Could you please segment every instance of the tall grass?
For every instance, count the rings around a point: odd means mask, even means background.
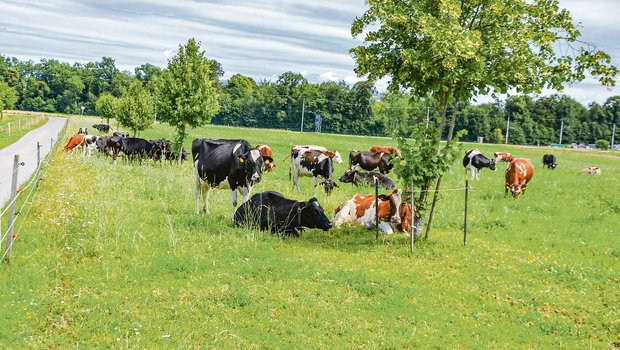
[[[431,240],[418,245],[413,253],[408,252],[407,237],[399,235],[384,236],[376,243],[373,232],[354,227],[328,231],[308,230],[298,239],[282,239],[263,232],[235,227],[230,220],[231,202],[229,190],[211,190],[210,202],[211,215],[195,215],[191,161],[178,165],[116,163],[104,157],[84,158],[77,154],[58,153],[45,173],[32,204],[32,211],[20,233],[11,263],[0,266],[0,344],[9,348],[93,348],[360,348],[539,348],[601,349],[617,347],[620,331],[618,275],[620,211],[619,159],[608,154],[554,150],[560,164],[556,170],[545,170],[538,164],[548,149],[479,145],[482,153],[504,150],[533,159],[537,170],[527,191],[518,202],[504,195],[502,165],[497,172],[483,171],[481,180],[472,182],[468,246],[462,247],[463,191],[443,191]],[[302,193],[294,192],[288,177],[287,153],[291,144],[312,143],[339,150],[345,157],[350,149],[365,149],[374,144],[394,144],[389,139],[208,126],[191,132],[186,148],[194,137],[243,138],[253,144],[266,143],[273,147],[277,168],[266,175],[253,191],[277,190],[290,198],[306,200],[313,196],[310,178],[301,178]],[[338,205],[356,193],[373,193],[369,188],[341,184],[328,198],[320,187],[317,197],[330,218]],[[444,179],[444,188],[463,187],[464,169],[458,163]],[[148,138],[171,137],[171,129],[162,124],[142,135]],[[600,177],[577,174],[579,168],[598,164],[604,171]],[[70,130],[93,123],[87,119],[72,119]],[[347,165],[336,165],[334,176],[343,175]]]

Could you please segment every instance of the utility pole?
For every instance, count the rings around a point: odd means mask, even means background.
[[[509,133],[510,117],[511,116],[508,116],[507,123],[505,139],[505,144],[508,144]]]
[[[302,107],[301,124],[300,131],[303,132],[304,119],[305,105],[305,97],[302,101]]]
[[[561,120],[561,125],[559,138],[559,142],[560,146],[562,144],[563,128],[563,120]]]
[[[615,139],[615,129],[616,125],[614,122],[612,129],[611,144],[611,145],[612,150],[614,145]]]
[[[426,129],[428,128],[430,117],[430,107],[427,107],[426,125]]]

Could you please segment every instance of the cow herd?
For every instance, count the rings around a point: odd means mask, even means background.
[[[332,193],[338,186],[333,177],[334,163],[343,163],[340,153],[318,145],[295,145],[290,148],[289,178],[295,190],[300,191],[299,182],[301,177],[313,177],[314,197],[307,201],[292,200],[275,191],[267,191],[251,196],[253,186],[262,180],[264,172],[272,172],[276,166],[271,148],[264,144],[253,146],[245,140],[217,139],[194,139],[191,149],[194,179],[195,212],[199,214],[201,205],[204,212],[209,214],[209,193],[212,188],[231,190],[232,202],[232,219],[237,225],[250,226],[280,234],[298,236],[304,228],[316,228],[327,230],[347,224],[375,228],[377,217],[379,221],[378,229],[385,233],[401,232],[407,234],[411,229],[414,209],[403,200],[402,192],[387,175],[393,167],[392,159],[401,157],[398,148],[387,146],[372,146],[369,151],[352,150],[349,154],[349,168],[338,180],[343,183],[351,183],[357,186],[375,186],[394,191],[380,196],[357,194],[337,207],[333,221],[328,218],[316,197],[318,185],[323,186],[326,194]],[[81,147],[87,156],[98,151],[115,159],[121,155],[128,161],[142,161],[148,159],[158,162],[164,159],[181,162],[188,157],[183,147],[179,152],[173,152],[171,142],[164,139],[152,140],[130,137],[125,133],[114,132],[112,136],[102,136],[88,135],[87,128],[80,128],[79,132],[72,136],[64,148],[68,151]],[[505,152],[496,152],[493,159],[486,158],[479,150],[466,151],[463,165],[472,178],[479,178],[482,168],[496,169],[498,162],[504,161],[508,163],[505,173],[505,192],[510,191],[515,199],[524,193],[535,171],[530,159],[516,158]],[[543,165],[553,170],[558,165],[554,155],[546,154],[543,158]],[[109,131],[109,125],[97,124],[92,127],[103,132]],[[599,174],[601,169],[592,167],[584,171]],[[237,208],[239,195],[241,195],[241,205]]]

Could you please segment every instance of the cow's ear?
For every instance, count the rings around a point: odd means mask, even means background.
[[[245,157],[242,155],[238,155],[239,164],[240,163],[242,163],[242,165],[245,161]]]
[[[264,158],[264,163],[267,164],[273,163],[273,158],[269,156],[262,156],[263,160]]]

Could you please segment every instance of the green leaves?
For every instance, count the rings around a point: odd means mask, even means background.
[[[148,91],[143,88],[141,82],[136,80],[132,82],[127,91],[122,97],[117,100],[116,108],[116,118],[120,124],[132,130],[135,136],[136,133],[147,129],[151,126],[154,120],[154,103],[153,98]]]

